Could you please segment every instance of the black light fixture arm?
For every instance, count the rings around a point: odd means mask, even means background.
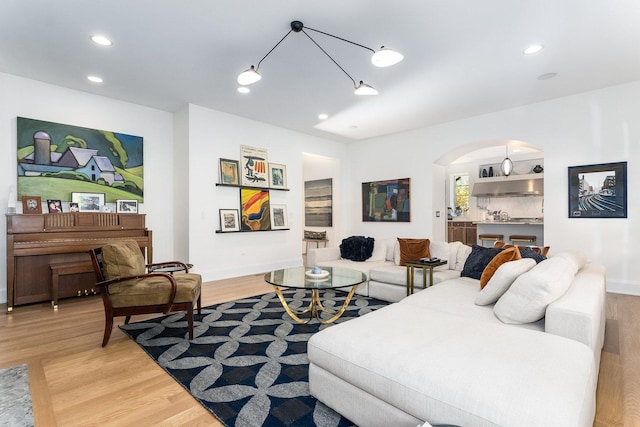
[[[256,69],[259,69],[261,63],[271,52],[275,50],[284,39],[293,31],[293,29],[288,32],[285,35],[262,59],[258,62]]]
[[[303,27],[309,30],[314,31],[317,33],[323,34],[326,36],[332,37],[335,39],[341,40],[344,42],[350,43],[354,45],[359,46],[364,49],[370,50],[371,52],[375,53],[377,52],[369,47],[359,44],[361,43],[352,42],[351,40],[343,39],[342,37],[334,36],[333,34],[325,33],[324,31],[316,30],[315,28],[307,27]],[[299,21],[293,21],[291,24],[293,31],[297,31],[293,28],[293,22],[301,22]]]
[[[313,38],[308,35],[306,31],[302,30],[301,31],[325,54],[336,66],[337,66],[350,78],[354,85],[354,88],[357,87],[355,80],[330,56]]]

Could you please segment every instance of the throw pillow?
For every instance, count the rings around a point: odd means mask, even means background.
[[[461,274],[462,277],[468,277],[480,280],[483,272],[485,268],[496,255],[504,249],[488,248],[477,245],[472,245],[471,253],[470,253],[465,262]]]
[[[371,257],[374,246],[374,239],[370,237],[358,236],[352,236],[342,240],[340,247],[341,258],[355,261],[362,262]]]
[[[398,241],[400,249],[400,266],[405,266],[407,261],[413,261],[425,257],[430,257],[429,247],[430,243],[430,239],[414,239],[398,238]]]
[[[529,271],[519,276],[504,294],[499,299],[494,307],[494,314],[503,322],[509,324],[521,324],[535,322],[544,317],[548,305],[562,296],[572,284],[575,274],[572,263],[562,258],[554,257],[539,263]]]
[[[106,245],[102,248],[103,268],[106,281],[107,280],[124,277],[141,275],[145,273],[145,261],[139,246],[136,241],[131,240],[127,240]]]
[[[536,265],[535,260],[526,258],[505,263],[499,267],[483,289],[477,294],[474,304],[483,306],[495,303],[509,288],[520,275],[528,271]]]
[[[531,258],[535,260],[537,264],[538,263],[547,259],[544,255],[535,252],[531,247],[523,246],[524,247],[519,247],[520,251],[520,254],[522,258]]]
[[[374,246],[372,254],[370,258],[366,259],[367,262],[381,261],[385,261],[387,249],[386,245],[384,240],[380,240],[374,241]]]
[[[480,280],[480,289],[482,290],[486,285],[500,266],[505,263],[514,260],[519,253],[518,248],[512,247],[504,249],[496,255],[492,259],[482,272]]]

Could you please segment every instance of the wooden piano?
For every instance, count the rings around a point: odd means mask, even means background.
[[[152,263],[152,231],[145,228],[145,215],[140,214],[93,213],[74,212],[50,214],[7,214],[7,312],[11,312],[14,306],[25,304],[52,300],[52,272],[55,265],[86,266],[91,264],[89,250],[117,240],[132,239],[136,240],[146,256],[147,263]],[[95,274],[86,268],[76,268],[80,273],[74,274],[73,269],[68,269],[69,273],[60,279],[59,296],[66,297],[94,293],[95,285]]]

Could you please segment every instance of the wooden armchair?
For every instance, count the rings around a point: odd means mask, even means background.
[[[125,316],[125,324],[128,324],[132,315],[181,311],[187,311],[189,339],[193,339],[194,303],[197,303],[198,314],[201,314],[201,275],[189,273],[187,264],[177,261],[145,265],[144,256],[136,241],[126,240],[106,245],[90,251],[97,282],[97,286],[101,293],[105,311],[105,328],[102,346],[107,346],[113,326],[113,318],[117,316]],[[184,273],[173,274],[147,271],[169,265],[182,267]]]

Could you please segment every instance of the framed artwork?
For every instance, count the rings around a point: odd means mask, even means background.
[[[219,181],[221,184],[236,185],[240,185],[239,178],[239,161],[227,159],[219,158],[219,173],[220,171]]]
[[[63,213],[61,200],[54,200],[48,199],[47,202],[48,212],[51,213]]]
[[[327,179],[305,181],[304,185],[305,189],[305,226],[323,226],[332,227],[332,178]]]
[[[128,214],[126,213],[134,214],[138,214],[138,200],[117,200],[116,205],[116,212],[121,213]]]
[[[51,199],[67,200],[70,192],[87,192],[104,193],[108,202],[114,202],[119,198],[135,199],[142,203],[144,190],[143,137],[125,134],[27,118],[17,117],[17,195],[44,194]]]
[[[269,186],[272,188],[278,188],[285,189],[287,184],[286,181],[286,166],[281,164],[269,163]]]
[[[240,161],[242,165],[241,185],[246,186],[259,187],[268,188],[269,184],[267,167],[268,163],[266,149],[241,145],[241,157]]]
[[[365,222],[410,222],[410,178],[362,183],[362,220]]]
[[[240,193],[241,207],[240,212],[241,216],[240,229],[244,231],[265,231],[271,229],[270,214],[270,204],[269,191],[257,189],[245,188],[240,188]]]
[[[42,214],[42,205],[40,196],[30,196],[22,195],[23,214]]]
[[[627,162],[612,163],[570,167],[568,167],[569,195],[569,218],[627,218]]]
[[[220,219],[220,226],[222,232],[227,232],[240,231],[239,218],[238,209],[219,209]]]
[[[90,193],[72,192],[72,202],[77,203],[80,212],[101,212],[102,207],[105,203],[105,193]]]
[[[69,211],[72,212],[79,212],[79,206],[77,202],[71,202],[70,204]]]
[[[287,229],[288,227],[287,209],[286,205],[280,204],[271,204],[270,208],[271,210],[270,214],[271,218],[271,229],[274,230],[283,229]]]

